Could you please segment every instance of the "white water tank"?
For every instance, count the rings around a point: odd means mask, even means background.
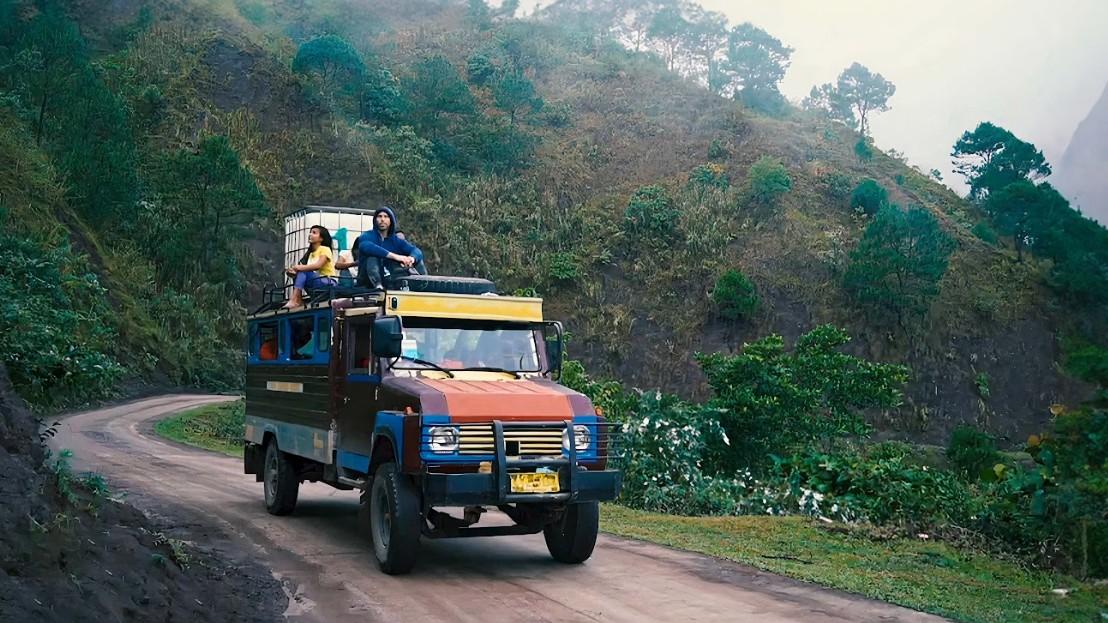
[[[300,262],[309,247],[308,237],[310,229],[315,226],[322,226],[328,229],[333,239],[333,256],[338,259],[340,252],[350,250],[356,239],[361,233],[373,229],[373,220],[374,210],[345,207],[311,205],[285,216],[284,266],[292,266]]]

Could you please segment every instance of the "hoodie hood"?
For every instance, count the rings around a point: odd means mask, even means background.
[[[377,232],[376,223],[375,219],[378,214],[383,213],[387,214],[390,218],[390,226],[386,237],[390,237],[394,235],[398,227],[398,220],[393,210],[387,206],[383,206],[374,211],[374,231]]]

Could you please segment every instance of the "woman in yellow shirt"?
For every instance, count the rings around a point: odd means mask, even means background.
[[[286,269],[286,274],[294,278],[293,289],[285,308],[300,306],[303,302],[303,293],[308,288],[322,288],[335,285],[338,280],[332,253],[332,238],[327,228],[320,226],[313,226],[309,233],[309,249],[299,264]]]

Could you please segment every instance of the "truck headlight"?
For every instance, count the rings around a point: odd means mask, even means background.
[[[457,428],[448,426],[438,426],[429,428],[430,446],[431,451],[435,453],[452,453],[458,450],[459,444],[459,432]]]
[[[575,449],[579,451],[587,450],[591,442],[591,434],[587,426],[578,424],[573,426],[573,433]],[[569,435],[568,430],[563,432],[562,441],[562,446],[564,450],[568,451],[569,447]]]

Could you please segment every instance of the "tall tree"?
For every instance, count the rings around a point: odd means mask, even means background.
[[[439,128],[444,114],[469,114],[474,111],[475,103],[473,96],[457,69],[443,56],[437,55],[420,61],[416,65],[414,74],[405,82],[406,90],[413,107],[414,119],[417,125],[428,128]]]
[[[204,281],[229,284],[234,290],[238,285],[238,264],[235,260],[238,245],[253,223],[268,213],[263,196],[249,170],[245,168],[225,136],[208,136],[202,140],[197,151],[180,150],[165,157],[153,173],[157,200],[151,204],[149,217],[152,230],[146,240],[148,250],[155,259],[162,279],[168,283],[183,285],[204,274]]]
[[[785,103],[778,86],[785,75],[793,49],[787,46],[764,30],[746,22],[733,28],[729,34],[728,41],[726,70],[737,79],[739,89],[735,97],[751,108],[770,113],[779,112]]]
[[[922,207],[904,211],[894,204],[887,204],[867,227],[858,247],[850,254],[851,262],[844,276],[843,286],[858,302],[892,314],[903,329],[906,316],[926,314],[930,301],[939,293],[939,283],[946,271],[949,257],[955,247],[955,241],[942,230],[934,216]]]
[[[889,111],[888,100],[895,94],[895,85],[884,78],[881,74],[872,72],[864,66],[855,62],[839,75],[834,85],[829,83],[813,88],[805,102],[805,108],[821,109],[834,119],[857,128],[861,134],[867,135],[869,131],[869,116],[874,112]]]
[[[292,63],[292,71],[312,76],[317,79],[325,101],[334,109],[338,92],[355,86],[365,72],[365,65],[358,53],[348,41],[334,34],[315,37],[300,45]]]
[[[955,171],[964,176],[970,187],[970,197],[977,200],[985,198],[990,192],[997,191],[1017,181],[1041,179],[1051,174],[1051,168],[1040,150],[1030,143],[1023,141],[1006,129],[989,122],[982,122],[972,132],[966,131],[953,147],[952,156]]]
[[[1000,232],[1013,237],[1017,251],[1018,260],[1023,261],[1023,248],[1033,243],[1037,233],[1046,232],[1052,219],[1053,206],[1051,194],[1028,180],[1022,179],[990,193],[984,205]]]
[[[361,119],[380,124],[390,124],[399,121],[408,110],[408,102],[401,91],[399,82],[391,72],[383,68],[375,69],[368,71],[362,89],[362,94],[359,104],[359,111]]]
[[[670,6],[661,9],[653,15],[648,32],[649,37],[657,42],[668,71],[675,71],[678,55],[683,46],[687,45],[691,31],[691,25],[685,18],[679,6]]]
[[[494,92],[495,103],[499,108],[509,113],[511,128],[515,127],[517,113],[527,108],[534,110],[540,109],[543,104],[542,98],[536,96],[533,83],[519,71],[510,71],[505,73],[497,83]]]
[[[727,18],[719,13],[705,10],[695,4],[690,9],[688,20],[689,25],[688,42],[695,67],[695,73],[712,92],[718,93],[718,81],[713,81],[712,77],[720,73],[720,55],[727,45]]]
[[[28,14],[18,10],[20,3],[0,2],[0,91],[14,95],[31,116],[35,141],[51,155],[66,179],[68,198],[83,217],[95,226],[106,227],[128,222],[133,214],[139,186],[135,172],[136,154],[125,103],[106,86],[89,58],[85,43],[75,23],[68,18],[57,1],[45,0],[37,4],[38,12]]]

